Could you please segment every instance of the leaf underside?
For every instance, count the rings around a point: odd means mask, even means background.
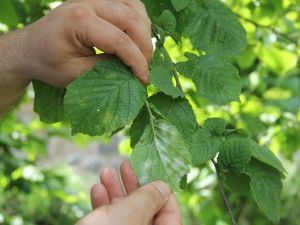
[[[65,89],[52,86],[41,81],[35,80],[33,80],[33,87],[35,92],[34,107],[34,111],[39,114],[40,120],[46,123],[53,123],[62,121],[66,120],[65,112],[64,107],[64,99]]]
[[[164,120],[157,120],[152,124],[147,125],[143,134],[139,141],[136,145],[131,156],[131,162],[133,167],[136,172],[140,182],[142,184],[157,180],[162,180],[169,184],[173,190],[178,190],[180,185],[180,180],[185,174],[189,172],[190,155],[180,134],[172,124]]]

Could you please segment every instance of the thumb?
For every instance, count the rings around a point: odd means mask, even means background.
[[[169,199],[171,195],[171,191],[168,185],[161,181],[156,181],[142,187],[138,189],[126,198],[117,204],[110,206],[120,208],[112,211],[122,212],[123,216],[128,218],[128,220],[124,220],[129,222],[128,224],[148,224],[159,211],[165,204]],[[129,221],[133,221],[131,223]]]

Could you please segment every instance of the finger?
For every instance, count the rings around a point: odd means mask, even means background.
[[[95,209],[102,206],[110,204],[109,198],[106,189],[102,184],[98,183],[99,184],[96,184],[91,188],[90,195],[91,200],[92,208]]]
[[[141,0],[115,0],[122,3],[134,9],[143,19],[147,25],[150,32],[151,30],[151,20],[150,20],[145,7]]]
[[[156,181],[151,183],[140,188],[130,195],[125,199],[117,204],[110,207],[111,212],[115,211],[119,214],[120,218],[127,218],[127,219],[135,222],[135,224],[147,224],[144,222],[150,222],[155,215],[164,205],[168,201],[171,194],[170,188],[164,182],[160,181]]]
[[[121,175],[125,190],[128,195],[137,189],[138,189],[139,185],[139,183],[135,174],[131,166],[129,161],[128,160],[124,160],[121,165],[120,170]]]
[[[139,48],[131,39],[128,35],[121,30],[110,23],[96,16],[92,16],[90,21],[88,20],[84,22],[86,28],[84,31],[80,30],[78,32],[80,36],[84,41],[84,43],[92,47],[96,47],[106,53],[113,54],[117,55],[124,63],[130,67],[135,75],[145,84],[149,83],[148,72],[148,64],[146,59]]]
[[[104,60],[110,60],[114,58],[114,56],[110,54],[107,54],[104,53],[96,55],[87,57],[81,57],[82,65],[88,69],[90,69],[94,67],[96,63]]]
[[[63,70],[59,72],[59,76],[58,77],[60,78],[55,85],[61,87],[65,87],[79,76],[85,72],[93,68],[96,63],[101,61],[104,60],[108,60],[114,57],[108,54],[100,54],[98,55],[97,55],[85,57],[80,56],[80,57],[73,58],[67,61],[64,65],[65,66]]]
[[[163,225],[168,224],[177,225],[181,225],[181,215],[179,206],[177,202],[174,194],[172,194],[168,201],[166,203],[161,209],[156,216],[155,219],[154,225]]]
[[[117,1],[102,1],[94,0],[96,14],[101,18],[109,22],[128,34],[128,35],[133,41],[140,49],[148,61],[149,62],[152,57],[153,47],[151,39],[151,31],[148,25],[136,10],[128,6]]]
[[[122,184],[121,183],[117,173],[114,169],[110,168],[106,168],[100,175],[101,182],[106,189],[108,194],[109,199],[111,203],[115,203],[125,198],[125,195]]]

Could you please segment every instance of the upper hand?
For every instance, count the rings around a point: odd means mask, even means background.
[[[47,15],[35,23],[23,29],[25,33],[24,54],[22,54],[22,65],[20,69],[30,79],[38,79],[53,85],[63,87],[72,81],[79,75],[85,71],[93,67],[96,62],[104,58],[107,58],[107,54],[95,55],[94,46],[105,53],[117,55],[124,63],[130,67],[135,75],[144,83],[148,83],[148,63],[151,59],[153,48],[151,40],[151,24],[143,4],[137,0],[69,0],[62,4]]]

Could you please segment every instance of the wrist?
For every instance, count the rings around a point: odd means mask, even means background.
[[[2,79],[8,83],[12,82],[14,85],[23,86],[27,86],[31,79],[27,71],[26,65],[28,62],[28,57],[25,55],[29,52],[26,50],[27,42],[27,33],[26,29],[20,29],[22,30],[17,30],[4,35],[0,37],[0,56],[1,54],[0,63],[0,75]]]
[[[22,59],[25,52],[24,44],[25,38],[25,33],[21,30],[19,31],[15,31],[2,36],[0,36],[0,99],[0,117],[14,105],[18,100],[23,93],[25,88],[30,83],[30,78],[23,71],[26,59]]]

